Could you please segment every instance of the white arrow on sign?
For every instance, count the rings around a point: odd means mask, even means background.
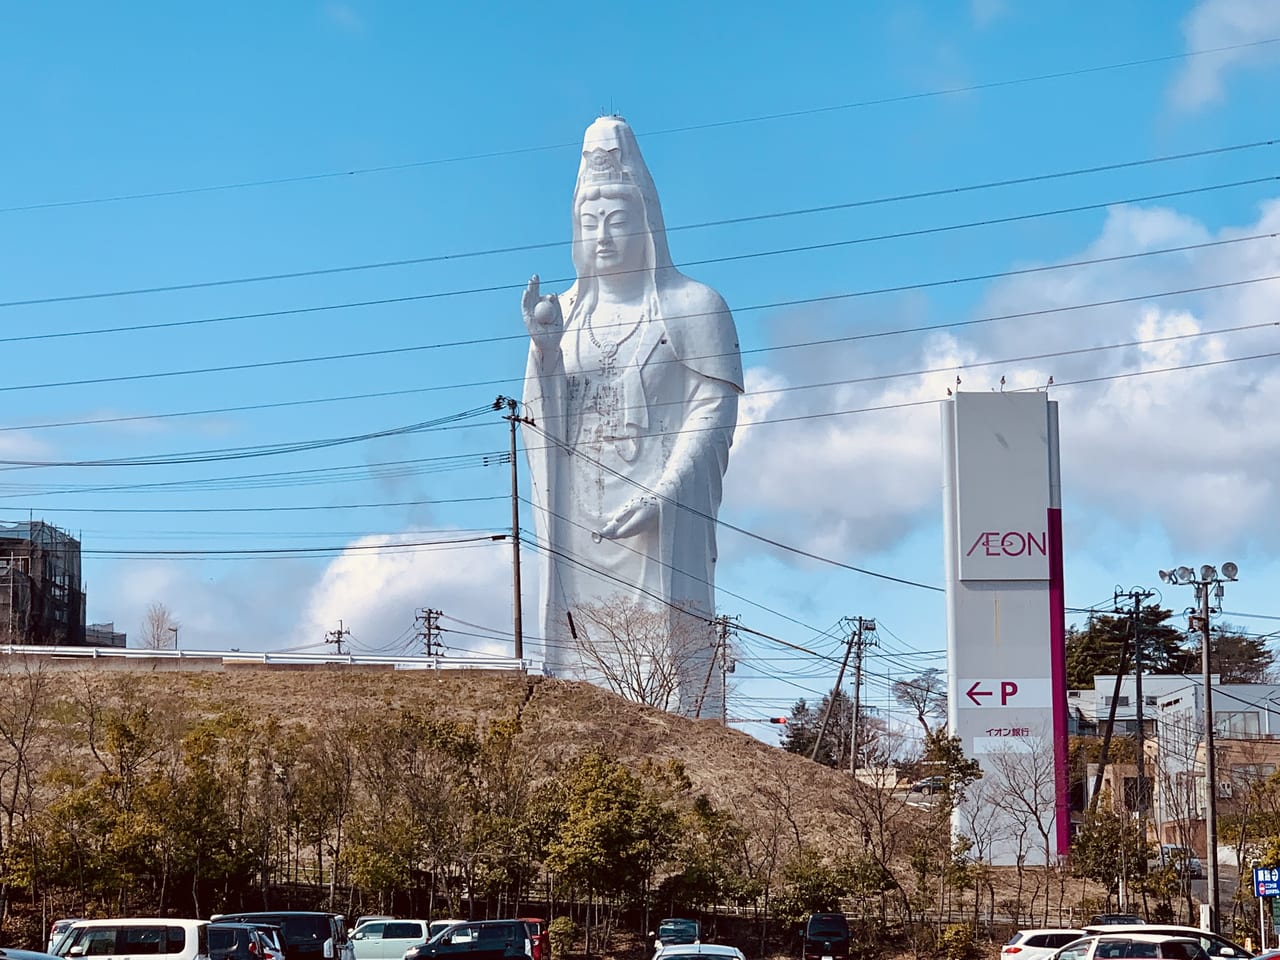
[[[960,679],[957,684],[959,694],[958,705],[963,708],[1041,708],[1051,706],[1051,681],[1047,678],[984,678],[980,679]]]

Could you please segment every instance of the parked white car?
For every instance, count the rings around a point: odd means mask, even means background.
[[[1002,960],[1046,960],[1062,947],[1085,936],[1084,930],[1064,928],[1037,928],[1017,931],[1001,949]]]
[[[745,960],[744,954],[736,947],[725,945],[699,942],[688,944],[674,944],[659,948],[654,956],[656,960]]]
[[[1208,960],[1208,955],[1197,940],[1190,937],[1177,937],[1147,933],[1116,934],[1109,931],[1105,934],[1085,937],[1067,945],[1054,954],[1054,960]]]
[[[92,957],[96,960],[126,960],[143,955],[162,954],[169,960],[210,960],[207,933],[208,922],[203,920],[171,918],[119,918],[113,919],[75,921],[59,940],[54,951],[57,956],[68,958]]]
[[[51,926],[47,944],[47,953],[53,954],[55,945],[72,925],[79,920],[85,918],[62,918],[54,920]]]
[[[1163,924],[1142,924],[1124,926],[1112,925],[1100,926],[1086,925],[1084,929],[1087,935],[1126,936],[1134,934],[1162,935],[1168,937],[1190,938],[1196,940],[1204,951],[1212,958],[1238,958],[1242,960],[1251,956],[1243,947],[1216,935],[1194,927]]]
[[[429,925],[427,921],[418,919],[371,919],[357,926],[350,936],[356,960],[400,960],[409,947],[429,940]]]

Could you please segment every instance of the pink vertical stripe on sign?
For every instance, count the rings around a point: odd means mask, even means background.
[[[1067,687],[1065,663],[1065,604],[1063,563],[1062,517],[1060,508],[1049,508],[1047,512],[1049,576],[1049,627],[1053,723],[1053,744],[1055,764],[1055,828],[1057,852],[1060,856],[1067,856],[1070,844],[1070,814],[1067,715]]]

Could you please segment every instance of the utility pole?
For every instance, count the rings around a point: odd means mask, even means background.
[[[1104,733],[1089,808],[1091,812],[1096,810],[1101,794],[1103,780],[1109,759],[1110,743],[1114,733],[1115,719],[1123,678],[1127,672],[1131,637],[1127,633],[1121,637],[1121,649],[1110,704],[1107,724]]]
[[[858,739],[860,731],[860,695],[861,691],[863,659],[866,647],[877,645],[877,640],[874,636],[868,637],[867,634],[874,634],[876,627],[875,620],[859,617],[852,619],[846,618],[845,622],[854,624],[855,633],[850,636],[854,645],[855,671],[853,702],[853,714],[851,726],[850,765],[850,773],[854,774],[858,765]]]
[[[342,656],[343,652],[342,645],[346,637],[350,636],[351,631],[344,628],[343,620],[339,619],[339,629],[326,632],[325,637],[325,642],[336,644],[338,654]]]
[[[507,409],[508,413],[503,418],[510,423],[510,455],[513,570],[513,623],[514,657],[518,660],[524,659],[523,642],[521,569],[520,554],[519,499],[517,457],[517,423],[535,425],[532,419],[519,415],[517,400],[500,395],[494,402],[493,410]]]
[[[714,618],[710,623],[715,633],[715,643],[708,661],[707,670],[698,696],[694,705],[693,719],[699,719],[710,685],[716,662],[720,663],[722,669],[721,680],[721,722],[727,725],[727,680],[725,674],[730,671],[729,642],[731,626],[731,620],[736,619],[722,614]]]
[[[721,724],[727,726],[728,721],[727,712],[727,675],[735,670],[736,663],[731,656],[730,642],[731,618],[723,614],[717,617],[718,645],[718,650],[721,660]]]
[[[1136,767],[1136,779],[1139,832],[1142,842],[1146,843],[1146,819],[1148,803],[1145,768],[1145,705],[1142,685],[1143,679],[1143,649],[1141,633],[1141,613],[1143,603],[1155,595],[1153,591],[1135,587],[1126,593],[1116,590],[1113,597],[1114,613],[1118,615],[1124,612],[1120,605],[1122,600],[1131,602],[1130,619],[1130,639],[1134,665],[1137,736]]]
[[[1200,629],[1202,650],[1202,678],[1204,698],[1205,797],[1206,870],[1210,908],[1210,932],[1217,933],[1219,929],[1219,910],[1217,828],[1217,778],[1211,678],[1211,642],[1210,613],[1220,612],[1224,589],[1223,582],[1237,580],[1238,568],[1234,562],[1223,563],[1221,577],[1216,568],[1207,564],[1200,566],[1198,578],[1194,569],[1184,566],[1158,572],[1164,583],[1194,586],[1199,611],[1190,616],[1189,629]]]
[[[442,615],[442,611],[435,609],[426,608],[418,610],[415,617],[416,637],[424,643],[424,655],[430,657],[443,656],[443,646],[440,642],[439,638],[444,629],[439,626],[439,619]]]
[[[835,684],[829,696],[827,706],[811,751],[810,760],[816,760],[823,739],[830,720],[855,643],[855,634],[850,632]],[[842,623],[848,623],[851,618],[843,618]]]

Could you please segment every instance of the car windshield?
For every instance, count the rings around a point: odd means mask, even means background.
[[[257,920],[279,927],[285,943],[290,945],[321,944],[331,937],[331,928],[329,918],[323,915],[300,915],[296,916],[280,915],[274,915],[267,917],[244,918],[251,922]]]
[[[811,918],[808,929],[808,935],[812,937],[843,937],[848,935],[847,923],[837,917]]]
[[[661,923],[659,927],[658,938],[664,942],[691,942],[697,939],[698,933],[698,925],[696,921],[686,920],[669,920]]]

